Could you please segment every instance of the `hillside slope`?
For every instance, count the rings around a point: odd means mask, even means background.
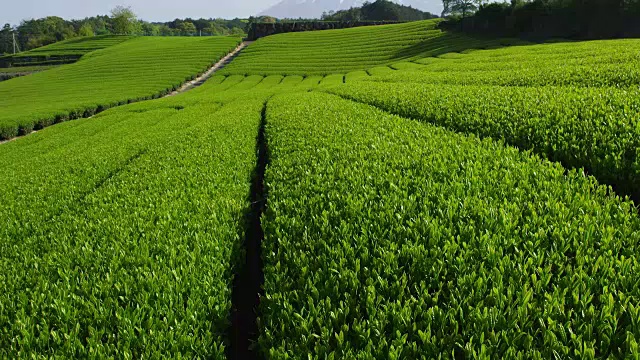
[[[84,37],[74,38],[67,40],[58,42],[18,54],[14,57],[26,57],[36,55],[83,55],[89,52],[113,46],[132,38],[131,36],[113,35],[104,35],[102,36]]]
[[[620,195],[637,190],[640,182],[640,90],[639,39],[530,45],[486,50],[471,49],[504,45],[501,40],[475,39],[438,31],[422,23],[268,37],[254,44],[228,68],[196,89],[175,96],[112,108],[88,119],[62,123],[0,146],[0,358],[422,359],[637,359],[640,355],[640,220],[635,203]],[[114,93],[90,94],[93,100],[126,95],[129,84],[135,90],[165,79],[199,62],[206,47],[195,39],[185,43],[128,43],[91,53],[70,68],[85,68],[85,83],[93,73],[115,74],[117,63],[128,71],[110,84]],[[116,61],[114,55],[139,52],[137,60]],[[30,107],[29,97],[20,97],[15,111]],[[100,76],[92,86],[107,90]],[[68,79],[47,78],[50,83],[66,83]],[[48,88],[64,99],[64,89]],[[113,51],[129,45],[129,52]]]
[[[145,37],[132,39],[121,44],[87,54],[82,60],[77,63],[0,83],[0,139],[5,139],[70,118],[89,116],[98,110],[144,98],[149,98],[169,92],[202,72],[233,49],[242,39],[234,37],[177,38]]]
[[[494,45],[501,40],[476,39],[464,35],[444,32],[436,28],[439,20],[435,19],[408,23],[322,31],[279,34],[260,39],[245,51],[224,70],[222,74],[297,75],[321,75],[343,73],[355,70],[364,70],[372,67],[389,64],[403,60],[408,60],[476,47],[480,48]]]
[[[104,36],[84,37],[74,38],[58,42],[28,51],[0,58],[0,66],[22,66],[45,65],[53,65],[74,62],[84,55],[90,52],[110,47],[119,44],[132,38],[131,36],[113,35],[102,35]]]

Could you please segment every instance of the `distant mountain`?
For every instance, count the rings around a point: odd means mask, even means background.
[[[344,10],[349,8],[362,6],[365,0],[282,0],[282,1],[260,13],[259,16],[272,16],[278,18],[320,18],[323,12]],[[442,3],[438,0],[392,0],[395,2],[407,6],[411,6],[420,10],[429,12],[439,15],[442,10]]]

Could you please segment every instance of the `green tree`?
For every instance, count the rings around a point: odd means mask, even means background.
[[[373,3],[365,2],[361,9],[362,17],[367,20],[372,21],[379,21],[390,20],[392,21],[399,20],[398,6],[390,1],[386,0],[377,0]]]
[[[185,21],[189,21],[193,23],[195,26],[197,31],[207,32],[205,30],[208,26],[210,21],[206,19],[202,18],[195,20],[191,19],[187,18],[189,19],[185,19]]]
[[[93,19],[92,21],[94,32],[97,35],[101,35],[110,34],[108,27],[109,16],[103,15],[103,16],[99,16]]]
[[[230,35],[233,35],[240,36],[245,34],[244,30],[238,27],[233,27],[230,32]]]
[[[185,22],[180,23],[178,27],[179,31],[184,35],[193,35],[197,30],[195,26],[192,22],[188,21],[183,21]]]
[[[260,17],[259,17],[257,22],[268,23],[276,23],[277,21],[277,19],[273,17],[269,16],[262,16]]]
[[[118,34],[125,35],[132,34],[136,33],[138,22],[135,14],[130,7],[125,7],[120,5],[111,10],[111,20],[113,31],[113,33]]]
[[[443,9],[441,13],[441,17],[443,18],[451,14],[451,9],[453,5],[454,0],[442,0]]]
[[[209,23],[209,24],[203,31],[211,35],[217,36],[221,35],[225,35],[228,33],[228,29],[225,27],[214,21],[213,21]]]
[[[85,23],[79,28],[78,33],[79,36],[83,36],[88,37],[95,36],[95,34],[92,27],[89,23]]]
[[[477,0],[452,0],[451,12],[458,15],[462,16],[464,18],[473,13],[478,9]]]
[[[173,29],[171,29],[168,25],[164,24],[163,24],[159,26],[159,34],[162,36],[170,36],[174,35]]]
[[[141,27],[142,25],[142,32],[144,35],[151,36],[156,36],[160,35],[160,26],[146,22],[142,22]]]
[[[0,54],[7,53],[13,53],[13,39],[12,34],[13,30],[10,24],[6,23],[0,32]]]
[[[59,41],[71,38],[77,36],[74,28],[72,24],[59,17],[52,16],[40,19],[24,20],[17,29],[17,33],[19,37],[20,46],[22,50],[27,50],[46,45]]]

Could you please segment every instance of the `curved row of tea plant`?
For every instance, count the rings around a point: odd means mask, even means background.
[[[249,185],[256,161],[256,143],[264,101],[274,93],[314,87],[319,81],[305,83],[302,77],[267,77],[215,76],[202,86],[189,92],[161,100],[142,102],[110,110],[92,118],[59,124],[0,146],[0,265],[0,358],[46,357],[151,358],[169,356],[224,358],[228,342],[232,276],[238,270],[245,216],[249,208]]]
[[[366,105],[354,103],[332,95],[317,92],[275,97],[268,102],[266,125],[270,161],[267,170],[267,209],[263,219],[264,232],[265,294],[260,303],[261,347],[269,358],[383,358],[387,359],[480,358],[548,359],[553,358],[633,358],[640,355],[640,279],[636,275],[640,270],[640,220],[631,203],[606,195],[606,190],[592,179],[513,148],[390,115]]]
[[[633,39],[575,42],[562,42],[531,45],[527,42],[510,39],[473,38],[457,33],[437,30],[438,19],[410,23],[325,31],[279,34],[261,39],[245,51],[221,73],[228,75],[315,75],[344,74],[349,72],[366,70],[370,76],[362,79],[377,81],[475,85],[533,86],[552,85],[605,86],[628,87],[640,84],[640,41]]]
[[[503,140],[508,144],[524,149],[529,149],[551,160],[560,162],[568,168],[584,168],[603,183],[612,185],[622,194],[630,195],[636,200],[640,199],[640,131],[637,121],[640,110],[640,91],[636,89],[557,87],[523,87],[469,86],[360,82],[356,81],[327,90],[353,100],[376,106],[400,116],[417,119],[460,132]]]
[[[100,36],[75,38],[58,42],[28,51],[12,55],[8,55],[0,58],[0,67],[18,67],[39,66],[69,64],[77,61],[84,55],[91,52],[113,46],[132,38],[131,36],[111,35],[104,35]]]
[[[411,63],[398,63],[391,66],[404,71],[389,72],[362,79],[387,82],[403,82],[441,84],[524,86],[561,85],[623,87],[633,87],[640,84],[640,41],[636,39],[555,43],[509,47],[491,50],[480,50],[461,53],[449,53],[434,57],[418,59]]]
[[[322,31],[279,34],[266,37],[259,40],[246,50],[220,73],[228,75],[322,75],[348,72],[405,60],[409,60],[472,48],[482,48],[520,42],[515,40],[476,39],[459,34],[444,32],[436,29],[439,20],[428,20],[408,23]]]
[[[244,216],[247,210],[251,175],[256,162],[255,145],[263,104],[261,100],[224,105],[202,103],[179,110],[157,103],[137,112],[121,111],[104,113],[94,119],[65,123],[0,147],[0,160],[3,170],[0,176],[0,216],[3,220],[0,237],[0,358],[58,357],[80,357],[151,358],[167,355],[224,358],[231,304],[231,280],[239,262]]]
[[[101,35],[99,36],[74,38],[58,42],[45,46],[37,48],[10,56],[13,58],[24,58],[40,56],[67,56],[74,55],[81,56],[93,51],[102,49],[119,44],[132,38],[131,36],[115,35]]]
[[[361,80],[395,83],[435,84],[452,85],[488,85],[511,86],[570,86],[593,87],[632,87],[640,83],[640,68],[634,64],[626,64],[582,65],[578,66],[525,68],[517,70],[497,70],[453,72],[437,71],[431,72],[413,68],[405,71],[386,72],[382,74],[371,74],[372,76]]]
[[[197,76],[230,51],[239,43],[240,39],[232,37],[180,38],[161,38],[145,37],[130,40],[120,44],[85,55],[81,61],[25,77],[21,77],[0,83],[0,139],[6,139],[65,120],[90,116],[107,108],[139,100],[162,96]]]
[[[419,59],[414,62],[430,66],[428,71],[458,71],[511,70],[529,67],[550,67],[550,65],[579,65],[602,64],[627,63],[639,60],[640,42],[636,39],[619,39],[615,40],[546,43],[534,45],[511,47],[505,47],[489,50],[472,50],[455,53],[444,54],[434,58]]]

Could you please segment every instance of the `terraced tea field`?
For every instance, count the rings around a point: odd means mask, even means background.
[[[315,32],[305,32],[273,35],[259,40],[236,59],[222,74],[231,75],[323,75],[340,73],[394,63],[400,61],[407,61],[466,49],[494,47],[509,44],[521,44],[525,41],[513,39],[500,39],[474,38],[458,34],[448,33],[437,29],[438,20],[429,20],[397,25],[387,25]]]
[[[110,107],[140,100],[161,96],[177,88],[183,83],[199,75],[238,45],[240,38],[231,37],[179,38],[142,37],[133,39],[114,46],[85,55],[80,62],[0,83],[0,139],[6,139],[71,118],[86,117]]]
[[[0,81],[7,80],[18,76],[22,76],[41,71],[47,70],[56,66],[75,62],[80,59],[83,55],[118,44],[132,38],[128,36],[117,36],[108,35],[106,36],[83,37],[62,41],[21,53],[0,57]]]
[[[639,287],[637,281],[640,222],[633,205],[607,195],[605,189],[577,172],[566,174],[563,168],[494,141],[484,141],[388,114],[375,108],[319,93],[306,93],[276,97],[268,103],[266,123],[270,157],[266,176],[268,205],[264,220],[265,295],[260,305],[262,331],[259,344],[273,358],[297,358],[308,353],[321,358],[332,356],[351,358],[414,358],[463,357],[548,358],[554,355],[586,357],[603,354],[617,358],[636,352]]]
[[[129,36],[113,35],[102,35],[104,36],[84,37],[74,38],[67,40],[58,42],[28,51],[3,57],[0,57],[0,64],[4,63],[8,63],[14,66],[24,66],[53,65],[74,62],[82,56],[88,53],[113,46],[133,38]]]
[[[497,358],[520,359],[633,359],[640,356],[640,221],[636,204],[640,197],[640,148],[638,54],[640,39],[533,44],[501,39],[480,39],[436,30],[437,20],[385,26],[278,35],[258,40],[201,86],[175,96],[115,107],[89,118],[57,124],[0,146],[0,358],[125,358],[410,359]],[[87,55],[78,63],[3,82],[1,86],[20,88],[25,80],[54,88],[73,82],[46,74],[91,74],[90,67],[114,84],[130,84],[118,92],[91,93],[92,99],[114,105],[145,90],[166,89],[163,80],[203,68],[234,47],[239,39],[135,39]],[[126,77],[116,78],[122,54],[153,54],[153,66],[141,55]],[[26,96],[12,100],[14,110],[32,114]],[[133,70],[159,78],[153,87],[133,76]]]
[[[0,68],[0,81],[8,80],[16,77],[28,75],[33,73],[50,69],[56,66],[54,65],[47,65],[43,66],[26,66],[16,67]]]

